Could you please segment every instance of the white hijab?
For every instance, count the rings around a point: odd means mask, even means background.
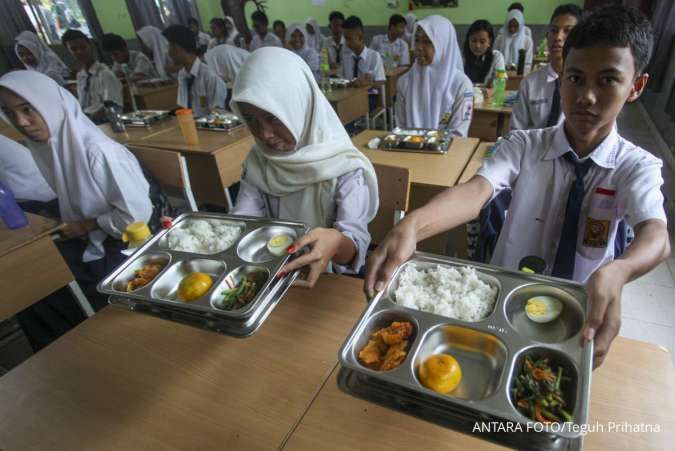
[[[233,18],[229,16],[225,16],[224,20],[228,22],[232,25],[232,31],[228,33],[226,44],[230,44],[231,45],[236,46],[237,40],[240,34],[236,26],[235,22]]]
[[[321,30],[317,20],[311,17],[306,20],[305,25],[311,25],[314,30],[314,34],[311,34],[305,30],[305,41],[307,46],[314,49],[318,52],[320,52],[325,37],[321,34]]]
[[[228,87],[231,88],[242,65],[249,55],[249,51],[227,44],[221,44],[208,51],[205,55],[205,59],[209,67],[213,68],[217,75],[224,79]]]
[[[416,61],[408,72],[399,79],[398,89],[406,100],[405,109],[406,127],[437,129],[443,114],[452,110],[454,99],[452,84],[454,78],[463,74],[463,63],[455,29],[450,21],[444,17],[437,15],[432,15],[418,22],[416,28],[420,27],[424,30],[434,46],[434,57],[432,63],[427,66],[422,66]]]
[[[296,140],[296,149],[288,153],[273,153],[260,141],[256,141],[244,164],[244,178],[265,193],[279,198],[279,217],[300,220],[312,227],[332,227],[335,208],[335,193],[338,177],[358,169],[362,169],[370,194],[368,221],[373,219],[378,209],[378,193],[377,180],[372,163],[356,149],[335,112],[319,88],[310,70],[302,59],[288,50],[279,48],[262,48],[251,54],[242,68],[234,85],[231,108],[241,116],[237,103],[246,102],[274,115],[286,126]],[[289,202],[286,196],[302,191],[301,202]]]
[[[310,68],[315,77],[319,76],[318,69],[319,71],[320,58],[319,54],[314,48],[310,47],[308,43],[309,35],[305,28],[302,24],[294,23],[289,26],[286,33],[286,42],[290,50],[302,58]],[[295,31],[299,31],[303,34],[304,40],[304,46],[301,50],[296,50],[290,47],[291,36]]]
[[[152,209],[148,195],[149,186],[136,159],[126,148],[107,137],[83,112],[77,100],[72,94],[45,75],[32,71],[13,71],[0,77],[0,85],[9,89],[25,99],[40,113],[49,128],[50,138],[46,143],[39,143],[27,139],[26,142],[40,171],[49,185],[58,196],[60,214],[63,220],[74,222],[98,217],[110,212],[115,207],[123,207],[110,202],[110,197],[127,201],[123,208],[139,220],[147,221]],[[130,181],[122,188],[119,183],[113,186],[124,193],[105,193],[100,186],[109,181],[95,179],[91,166],[93,158],[115,163],[115,167],[124,173],[112,175],[117,183],[121,180]],[[89,246],[83,257],[84,262],[101,258],[104,254],[103,241],[108,237],[105,231],[99,229],[89,233]],[[145,197],[134,194],[145,193]]]
[[[28,31],[24,31],[15,36],[15,53],[19,58],[18,46],[24,47],[32,53],[37,62],[36,66],[23,65],[29,70],[34,70],[54,78],[59,84],[64,85],[64,77],[68,76],[70,72],[68,68],[53,50],[42,41],[35,33]]]
[[[153,53],[152,57],[154,62],[155,68],[160,78],[165,79],[171,78],[167,75],[166,67],[169,60],[168,51],[168,42],[159,29],[153,26],[145,26],[137,31],[137,35],[142,41]]]
[[[504,33],[502,37],[503,41],[502,51],[506,65],[512,64],[516,65],[518,62],[518,53],[519,49],[524,49],[528,34],[525,25],[524,16],[520,10],[515,9],[508,12],[503,29]],[[519,29],[517,33],[511,35],[508,31],[508,24],[513,18],[519,23]]]
[[[409,44],[411,49],[413,48],[414,44],[414,36],[415,26],[417,22],[417,16],[413,13],[408,13],[405,17],[406,21],[406,25],[404,35],[404,40]]]

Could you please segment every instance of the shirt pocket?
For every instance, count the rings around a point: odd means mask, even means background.
[[[597,188],[591,194],[586,215],[582,217],[582,222],[578,252],[582,256],[588,259],[595,260],[601,260],[608,256],[613,256],[617,219],[618,215],[615,191],[613,189]]]

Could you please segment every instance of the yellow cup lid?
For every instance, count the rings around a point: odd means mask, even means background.
[[[124,234],[123,235],[123,241],[141,241],[147,239],[151,234],[150,230],[146,223],[142,222],[135,222],[128,225]]]

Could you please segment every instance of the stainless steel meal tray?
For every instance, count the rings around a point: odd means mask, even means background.
[[[308,229],[304,224],[297,222],[210,213],[195,212],[183,214],[175,220],[172,227],[159,233],[146,243],[98,285],[98,290],[113,297],[126,299],[128,305],[152,306],[166,312],[179,312],[203,317],[206,321],[215,319],[226,324],[236,322],[238,327],[246,329],[241,334],[255,325],[247,323],[256,320],[275,300],[275,296],[282,294],[297,274],[289,274],[281,278],[277,277],[278,272],[291,257],[287,254],[277,258],[269,252],[266,245],[269,238],[281,234],[286,234],[293,238],[303,235]],[[203,219],[221,221],[239,229],[239,235],[227,248],[213,249],[214,253],[209,254],[180,251],[169,247],[169,239],[171,234],[187,227],[194,221]],[[238,310],[225,310],[221,305],[223,290],[236,286],[243,277],[253,272],[260,272],[265,280],[253,300]],[[180,282],[185,275],[197,271],[209,274],[213,281],[211,288],[201,297],[191,302],[184,302],[178,299],[177,293]],[[146,285],[130,292],[126,292],[126,284],[134,277],[134,271],[149,263],[157,263],[163,266],[161,272]]]
[[[351,86],[352,84],[352,80],[345,79],[341,78],[332,78],[334,77],[330,78],[330,83],[332,87],[337,88],[347,88]]]
[[[134,126],[145,127],[168,117],[169,111],[153,110],[140,110],[135,112],[126,113],[121,116],[122,121],[129,126]]]
[[[207,116],[195,120],[198,129],[207,130],[228,132],[243,125],[243,123],[239,117],[230,113],[212,113]]]
[[[402,152],[410,152],[432,154],[446,154],[452,142],[452,138],[448,131],[427,129],[401,129],[397,127],[390,133],[382,137],[380,147],[382,150]]]
[[[373,299],[347,338],[339,353],[339,360],[343,367],[379,383],[394,395],[399,394],[414,398],[421,405],[433,404],[434,408],[452,415],[461,412],[481,418],[518,423],[524,428],[536,424],[520,413],[512,402],[511,389],[521,368],[525,355],[546,355],[554,365],[562,365],[572,380],[565,390],[574,422],[543,426],[542,434],[572,440],[581,437],[581,425],[587,424],[592,364],[592,342],[580,346],[581,332],[586,312],[586,295],[582,285],[565,280],[513,271],[486,265],[417,252],[410,260],[399,267],[388,286]],[[430,268],[439,265],[455,267],[470,266],[476,268],[479,279],[499,289],[493,311],[484,319],[474,322],[463,321],[404,307],[395,303],[400,274],[409,265],[415,265],[419,268]],[[379,372],[359,363],[358,353],[367,344],[370,334],[375,330],[389,325],[393,321],[410,321],[415,329],[405,361],[392,371]],[[422,361],[436,352],[452,354],[460,364],[463,376],[460,385],[447,395],[437,393],[423,386],[418,379],[417,370]],[[557,319],[548,324],[537,324],[528,320],[523,310],[528,298],[537,295],[553,295],[564,304],[563,312]]]

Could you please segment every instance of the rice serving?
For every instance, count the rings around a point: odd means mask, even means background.
[[[474,268],[470,267],[455,267],[438,265],[425,269],[418,269],[414,264],[409,264],[400,274],[398,287],[395,292],[396,303],[405,307],[432,313],[464,321],[479,321],[487,317],[494,310],[498,289],[480,280]]]
[[[198,253],[203,254],[212,254],[224,251],[232,245],[239,237],[241,233],[241,225],[233,222],[209,219],[197,219],[188,221],[187,225],[183,226],[171,231],[168,235],[168,243],[169,249],[173,250]]]

